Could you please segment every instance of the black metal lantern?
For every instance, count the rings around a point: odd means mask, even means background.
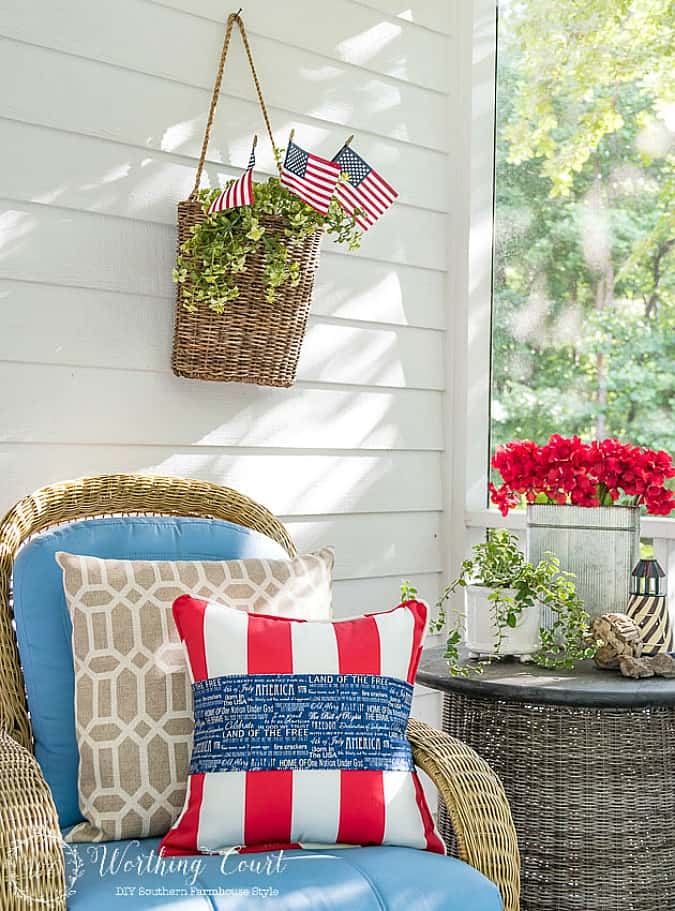
[[[666,597],[667,593],[666,573],[655,558],[649,559],[640,559],[632,571],[630,591],[631,595]]]
[[[648,656],[668,652],[672,646],[672,634],[668,606],[666,598],[667,591],[666,574],[656,559],[641,559],[633,569],[631,578],[630,595],[626,613],[639,626],[644,645],[642,654]]]

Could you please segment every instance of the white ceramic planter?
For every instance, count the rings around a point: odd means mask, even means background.
[[[541,620],[541,608],[539,604],[523,610],[519,616],[515,628],[505,627],[502,632],[501,643],[497,651],[498,632],[495,620],[495,608],[489,597],[492,591],[489,587],[476,585],[467,585],[465,589],[466,621],[466,644],[470,657],[512,656],[524,659],[535,653],[540,646],[539,631]],[[514,595],[513,591],[509,590],[505,594]]]

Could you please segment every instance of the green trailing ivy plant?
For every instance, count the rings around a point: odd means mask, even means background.
[[[505,629],[515,627],[523,610],[539,602],[549,608],[554,619],[551,628],[540,627],[540,648],[532,657],[537,665],[547,668],[572,668],[577,660],[593,657],[597,648],[588,639],[590,618],[576,592],[572,574],[562,571],[557,557],[549,553],[536,565],[528,562],[519,547],[517,537],[505,530],[490,531],[486,540],[473,546],[472,556],[463,561],[459,574],[443,590],[436,604],[437,614],[429,630],[436,633],[443,631],[449,621],[447,603],[454,592],[471,584],[484,586],[491,589],[489,597],[494,609],[497,632],[496,649],[498,653]],[[463,637],[464,611],[452,608],[445,655],[452,676],[466,676],[474,666],[461,663],[460,647]],[[417,592],[405,581],[401,590],[404,598],[416,597]]]
[[[353,250],[359,247],[362,234],[353,216],[346,213],[334,198],[331,202],[328,213],[325,217],[282,186],[278,178],[271,178],[265,183],[254,183],[254,204],[209,215],[204,222],[191,228],[189,238],[181,245],[172,277],[181,287],[181,301],[187,310],[193,312],[203,303],[216,313],[223,313],[227,303],[239,297],[239,277],[248,269],[248,257],[255,252],[263,252],[265,257],[264,273],[266,301],[273,302],[282,285],[297,286],[301,278],[299,264],[290,258],[288,246],[323,228],[338,242]],[[276,216],[284,220],[283,232],[268,233],[260,218],[265,215]],[[205,211],[222,190],[216,189],[198,191],[198,199]]]

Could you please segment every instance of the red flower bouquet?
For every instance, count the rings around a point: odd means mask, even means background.
[[[492,458],[491,466],[500,472],[504,483],[500,487],[490,484],[491,499],[503,515],[519,504],[523,495],[528,502],[566,504],[589,507],[611,505],[622,497],[627,506],[645,505],[647,512],[656,515],[668,515],[675,507],[675,493],[666,486],[666,481],[675,475],[672,459],[668,452],[645,449],[612,439],[583,443],[578,437],[566,438],[553,434],[546,445],[540,446],[529,440],[516,440],[499,447]]]

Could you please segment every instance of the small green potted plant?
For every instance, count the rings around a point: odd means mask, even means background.
[[[549,553],[536,565],[528,562],[519,547],[517,537],[504,530],[490,532],[486,540],[474,546],[470,557],[463,561],[459,574],[446,586],[436,604],[438,613],[431,632],[442,632],[448,623],[447,601],[459,587],[465,591],[464,610],[451,610],[452,618],[448,630],[446,656],[453,674],[467,672],[460,662],[459,645],[463,640],[469,657],[496,657],[509,655],[531,660],[544,667],[572,667],[576,660],[593,656],[594,650],[587,642],[589,618],[577,593],[570,573],[561,572],[558,558]],[[547,608],[554,619],[549,627],[541,626],[542,608]]]

